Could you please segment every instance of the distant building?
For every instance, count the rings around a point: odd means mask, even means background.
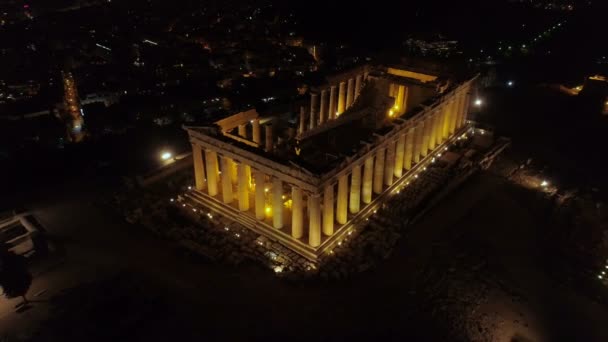
[[[75,80],[71,72],[62,72],[64,91],[64,97],[63,106],[61,109],[61,115],[66,125],[67,135],[68,140],[72,142],[78,142],[82,141],[85,135],[84,128],[84,119],[82,115],[82,109]]]

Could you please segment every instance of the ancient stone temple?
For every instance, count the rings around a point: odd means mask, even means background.
[[[254,109],[227,117],[207,127],[186,127],[192,144],[196,189],[189,195],[202,205],[240,223],[258,233],[291,249],[313,262],[329,251],[350,232],[356,223],[366,218],[393,193],[416,178],[418,173],[449,144],[467,129],[467,117],[474,77],[459,77],[428,72],[400,66],[367,65],[327,78],[327,83],[311,90],[309,104],[301,107],[295,121],[287,115],[261,117]]]

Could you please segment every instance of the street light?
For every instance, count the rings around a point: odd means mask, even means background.
[[[476,105],[474,106],[480,107],[483,103],[482,99],[478,98],[477,98],[474,103]]]
[[[172,153],[168,151],[165,151],[161,153],[161,156],[160,156],[163,161],[170,160],[168,159],[172,158]]]
[[[512,87],[514,84],[514,82],[510,80],[507,82],[507,86],[510,87]]]

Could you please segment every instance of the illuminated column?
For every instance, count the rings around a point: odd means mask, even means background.
[[[314,194],[309,196],[309,203],[310,207],[309,214],[309,245],[313,247],[319,246],[321,241],[321,235],[320,200],[319,195]]]
[[[306,120],[305,107],[301,105],[300,110],[299,121],[298,134],[302,134],[305,132],[306,128]]]
[[[436,144],[436,131],[435,126],[436,128],[436,121],[437,113],[435,110],[430,116],[428,122],[429,135],[429,139],[428,146],[429,150],[433,150],[435,148]]]
[[[397,141],[396,151],[395,155],[394,174],[395,177],[399,178],[402,176],[403,172],[405,141],[405,134],[400,134]]]
[[[424,121],[420,120],[417,125],[416,128],[415,132],[413,156],[413,162],[417,164],[420,160],[421,150],[423,137],[424,135]]]
[[[233,185],[236,185],[238,182],[238,170],[237,163],[232,159],[230,159],[230,168],[231,174],[230,172],[231,177],[231,181]]]
[[[459,97],[454,97],[451,103],[451,110],[449,126],[449,132],[450,136],[454,134],[456,128],[456,124],[458,113],[459,101]]]
[[[449,136],[449,126],[451,110],[451,102],[445,102],[443,107],[444,109],[444,113],[442,123],[442,141],[445,141]]]
[[[319,124],[323,124],[326,121],[328,109],[327,108],[327,90],[322,90],[321,94],[320,103],[319,120]]]
[[[412,128],[409,128],[406,134],[405,148],[404,157],[404,167],[406,170],[410,170],[412,166],[413,157],[414,145],[415,130],[412,126]]]
[[[238,135],[241,137],[246,139],[247,137],[246,128],[246,124],[240,124],[238,127]]]
[[[361,91],[362,85],[362,75],[357,75],[355,81],[355,99],[358,97]]]
[[[228,157],[222,156],[221,159],[222,171],[221,175],[222,189],[222,196],[223,202],[227,204],[233,202],[233,193],[231,177],[232,160]]]
[[[344,82],[340,82],[339,86],[338,107],[336,113],[337,113],[336,117],[337,116],[343,113],[345,109],[346,93],[346,83]]]
[[[317,116],[319,104],[319,95],[315,93],[311,93],[311,103],[309,123],[309,129],[312,129],[311,130],[315,128],[317,123]]]
[[[442,134],[443,120],[444,113],[442,105],[441,106],[436,109],[436,110],[434,128],[435,132],[435,143],[436,147],[440,145],[443,141],[443,132]]]
[[[350,199],[349,197],[350,203],[349,201],[350,212],[354,214],[358,213],[360,209],[361,180],[361,165],[357,165],[352,168],[351,178]]]
[[[274,228],[279,229],[283,228],[283,204],[282,195],[283,197],[282,188],[282,181],[278,178],[274,177],[273,180],[272,190],[273,192],[273,206],[272,210],[273,216],[273,224]]]
[[[374,159],[373,155],[365,159],[364,167],[363,176],[362,197],[362,201],[366,204],[370,204],[372,197],[373,174],[374,164]]]
[[[387,186],[393,185],[393,179],[395,159],[395,141],[390,141],[387,146],[386,159],[386,164],[384,170],[384,181]]]
[[[265,125],[265,151],[270,153],[273,149],[273,128],[272,124],[269,124]]]
[[[206,158],[207,176],[208,193],[211,197],[217,195],[218,191],[218,175],[217,154],[215,151],[209,150],[204,151],[206,152],[205,160]]]
[[[328,119],[334,119],[336,116],[336,104],[337,106],[336,99],[336,90],[337,92],[336,86],[331,86],[330,91],[329,107],[328,112]]]
[[[425,115],[423,136],[422,140],[421,149],[421,155],[422,157],[426,157],[428,153],[430,139],[432,128],[432,117],[430,113]]]
[[[292,227],[291,225],[292,233],[292,238],[301,238],[303,234],[303,217],[302,190],[296,186],[292,186]]]
[[[374,166],[373,189],[374,193],[378,194],[382,193],[383,189],[384,164],[385,158],[385,148],[378,148],[376,154],[376,158]]]
[[[348,84],[346,100],[346,108],[348,108],[353,104],[354,100],[354,91],[355,93],[354,84],[354,78],[353,80],[352,78],[348,80]]]
[[[404,113],[404,102],[405,90],[405,86],[403,85],[398,85],[397,96],[395,104],[396,110],[397,108],[397,113],[400,114]]]
[[[323,200],[323,207],[324,205],[323,213],[323,233],[327,236],[333,235],[334,231],[334,184],[329,184],[325,186]]]
[[[195,186],[197,190],[202,190],[205,186],[205,178],[204,165],[202,155],[202,150],[201,146],[196,144],[192,144],[192,151],[194,170],[195,182]]]
[[[259,220],[263,220],[265,217],[265,174],[258,170],[254,170],[255,192],[255,206],[256,218]]]
[[[463,125],[467,123],[466,122],[468,118],[469,108],[471,99],[469,98],[471,97],[469,91],[467,91],[465,98],[465,102],[463,116],[463,120],[462,118]]]
[[[460,109],[458,123],[458,128],[464,126],[466,113],[467,95],[467,94],[466,90],[462,92],[461,96]]]
[[[339,177],[338,186],[338,194],[337,203],[336,218],[339,224],[345,224],[347,220],[348,192],[348,175],[343,175]]]
[[[456,129],[458,129],[462,127],[463,116],[464,112],[465,98],[465,93],[466,92],[462,91],[461,92],[458,96],[458,105],[457,114],[456,125]]]
[[[259,119],[254,119],[252,122],[252,138],[255,143],[259,145],[261,144],[261,139],[260,124]]]
[[[238,167],[238,184],[237,188],[238,192],[238,202],[240,211],[245,211],[249,210],[249,183],[247,171],[247,165],[239,162]]]

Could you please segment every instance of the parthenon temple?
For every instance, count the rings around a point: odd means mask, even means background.
[[[204,127],[186,127],[192,144],[195,188],[189,195],[203,205],[292,250],[311,261],[316,261],[328,252],[400,187],[413,180],[438,152],[467,129],[467,115],[476,77],[457,77],[400,66],[366,65],[327,78],[325,84],[311,89],[309,101],[291,112],[281,115],[261,116],[253,109],[230,116]]]

